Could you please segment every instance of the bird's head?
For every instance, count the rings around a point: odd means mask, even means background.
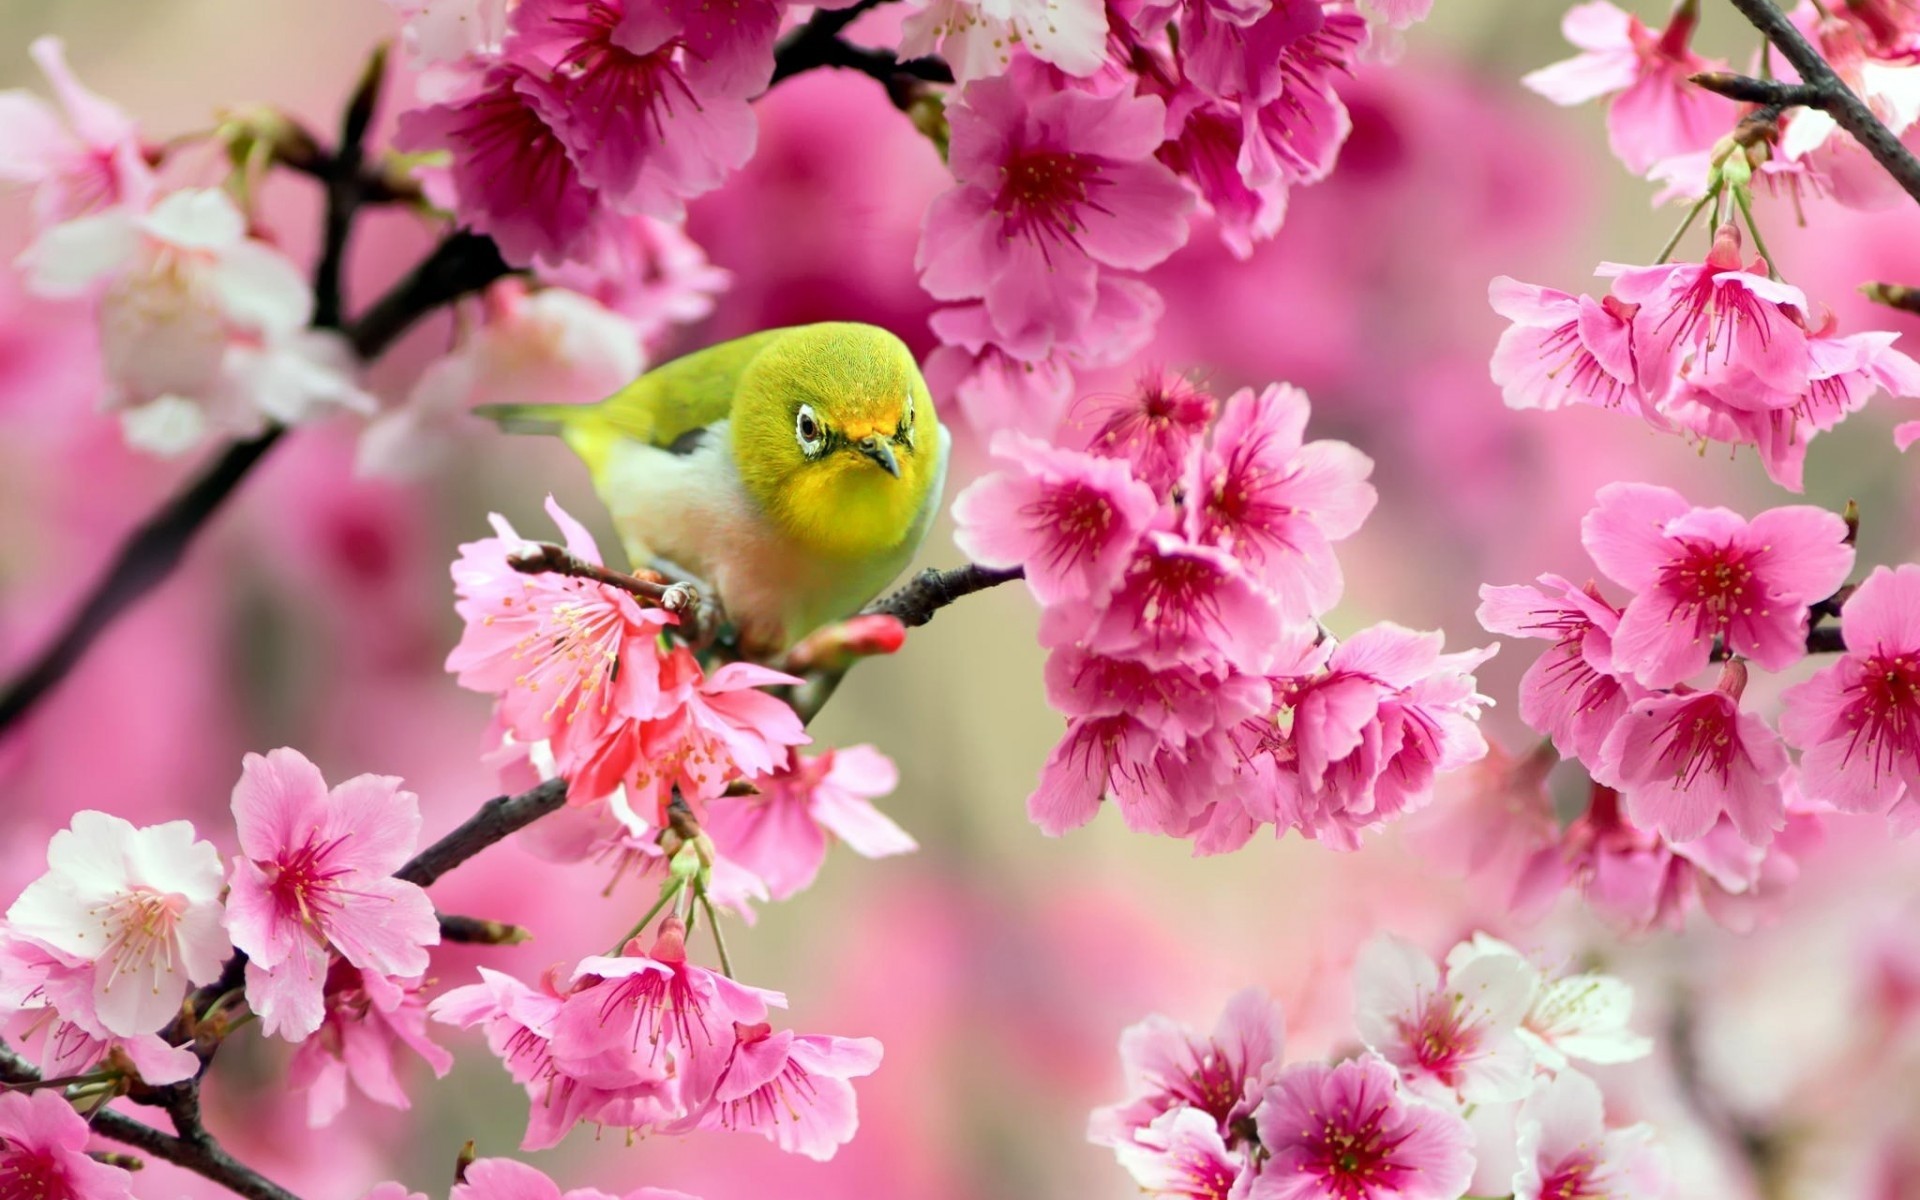
[[[743,371],[733,409],[733,449],[748,494],[795,540],[821,555],[855,558],[891,551],[908,535],[937,475],[944,443],[928,389],[907,346],[891,333],[870,325],[825,322],[789,330],[760,350]]]

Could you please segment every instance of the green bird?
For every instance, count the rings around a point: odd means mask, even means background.
[[[635,567],[661,557],[710,583],[747,656],[770,658],[815,629],[858,612],[906,567],[940,509],[951,443],[911,352],[895,335],[872,325],[832,322],[764,331],[707,348],[661,365],[596,405],[491,405],[475,410],[512,432],[559,434],[584,462]]]

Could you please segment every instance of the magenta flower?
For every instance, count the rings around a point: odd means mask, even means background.
[[[1737,696],[1746,673],[1737,661],[1729,665],[1727,690],[1653,695],[1634,703],[1606,741],[1594,771],[1596,779],[1622,792],[1628,816],[1636,825],[1657,830],[1678,843],[1705,836],[1724,812],[1747,843],[1763,847],[1785,823],[1785,802],[1780,785],[1789,760],[1778,736],[1758,716],[1739,710]]]
[[[401,789],[397,778],[362,775],[329,790],[318,769],[298,751],[283,747],[263,756],[247,754],[232,802],[242,855],[235,858],[227,910],[227,926],[236,948],[248,954],[247,999],[267,1033],[299,1042],[319,1029],[324,1017],[323,995],[331,949],[355,966],[383,976],[421,976],[428,969],[427,947],[439,943],[438,922],[431,902],[421,887],[390,877],[414,852],[420,828],[417,796]]]
[[[1788,742],[1801,750],[1800,783],[1808,797],[1849,811],[1881,813],[1920,802],[1920,617],[1920,566],[1909,564],[1897,568],[1877,567],[1847,600],[1840,611],[1847,650],[1836,663],[1782,694],[1781,728]]]
[[[873,799],[890,794],[899,782],[895,765],[871,745],[834,749],[812,759],[793,752],[784,767],[756,782],[757,795],[715,798],[708,803],[704,828],[724,856],[761,878],[773,900],[784,900],[811,884],[825,858],[829,834],[868,859],[903,854],[919,848],[913,838],[871,804]]]
[[[1534,998],[1536,976],[1518,956],[1487,955],[1472,959],[1445,974],[1419,949],[1388,935],[1378,936],[1363,949],[1354,967],[1355,1026],[1370,1049],[1397,1068],[1411,1091],[1431,1098],[1468,1104],[1518,1100],[1533,1087],[1533,1056],[1518,1033]]]
[[[1367,481],[1373,462],[1347,443],[1325,440],[1302,444],[1310,404],[1302,391],[1285,385],[1271,385],[1257,395],[1245,388],[1228,400],[1206,451],[1192,460],[1185,485],[1185,533],[1195,542],[1220,546],[1245,565],[1278,599],[1282,612],[1297,620],[1325,613],[1338,602],[1344,581],[1331,544],[1357,532],[1377,501],[1377,492]]]
[[[75,961],[91,964],[91,1002],[101,1028],[122,1038],[157,1032],[176,1016],[188,985],[213,982],[229,952],[219,897],[223,882],[218,853],[210,843],[195,840],[193,826],[184,820],[138,829],[121,818],[84,810],[50,840],[47,853],[48,872],[27,886],[5,915],[13,930]]]
[[[1011,467],[977,479],[953,501],[957,544],[970,558],[991,567],[1024,567],[1027,587],[1044,606],[1072,600],[1098,600],[1112,589],[1158,509],[1154,493],[1121,462],[1054,446],[1020,434],[1006,433],[994,437],[993,454]]]
[[[1120,1038],[1120,1052],[1130,1099],[1095,1110],[1089,1121],[1089,1140],[1113,1147],[1128,1146],[1166,1114],[1184,1110],[1199,1113],[1214,1127],[1216,1137],[1230,1134],[1233,1124],[1251,1114],[1280,1067],[1284,1044],[1284,1016],[1279,1007],[1260,989],[1250,987],[1233,995],[1211,1034],[1205,1037],[1158,1014],[1127,1029]]]
[[[318,1034],[299,1044],[288,1067],[288,1087],[306,1094],[309,1126],[317,1129],[331,1124],[345,1108],[349,1082],[371,1101],[399,1110],[411,1108],[400,1076],[396,1053],[403,1046],[425,1061],[438,1079],[452,1069],[452,1056],[427,1036],[427,1012],[419,980],[392,979],[336,961],[325,986],[325,1014]]]
[[[1838,515],[1808,506],[1775,507],[1749,521],[1728,510],[1695,508],[1674,490],[1643,484],[1614,483],[1599,490],[1597,506],[1582,520],[1582,541],[1601,571],[1636,594],[1626,607],[1611,640],[1615,667],[1649,687],[1670,687],[1707,666],[1716,641],[1770,670],[1781,670],[1804,657],[1809,604],[1831,595],[1844,581],[1855,560],[1845,523]]]
[[[1117,587],[1104,606],[1076,605],[1051,608],[1043,615],[1041,642],[1051,647],[1075,644],[1095,654],[1132,658],[1154,668],[1182,665],[1262,671],[1287,625],[1274,600],[1256,584],[1239,561],[1227,553],[1169,532],[1153,531],[1142,538]]]
[[[396,147],[415,152],[447,151],[452,157],[445,178],[448,194],[443,198],[465,224],[494,238],[507,262],[527,266],[537,257],[558,261],[584,253],[592,241],[598,196],[582,177],[548,112],[561,106],[550,84],[533,72],[502,63],[475,73],[460,91],[437,103],[401,114],[394,140]]]
[[[551,573],[527,575],[511,569],[507,559],[527,543],[497,513],[491,517],[497,536],[465,544],[451,569],[458,598],[454,607],[466,623],[459,643],[448,656],[446,666],[466,688],[499,695],[501,720],[519,741],[551,740],[564,732],[576,758],[584,756],[580,748],[600,740],[621,717],[654,717],[661,703],[658,632],[678,619],[658,608],[642,608],[631,594],[607,585]],[[597,565],[602,559],[590,534],[549,496],[546,508],[573,554]],[[575,797],[581,803],[598,797],[602,791]]]
[[[734,1027],[764,1022],[769,1004],[785,1006],[782,994],[739,984],[725,976],[686,961],[683,924],[675,917],[663,922],[651,952],[613,957],[595,956],[582,959],[571,973],[574,985],[552,1025],[552,1055],[560,1071],[604,1087],[610,1077],[633,1081],[677,1079],[679,1102],[690,1112],[706,1104],[733,1051]]]
[[[510,13],[506,58],[540,71],[546,84],[528,96],[574,162],[585,185],[603,193],[603,203],[664,218],[679,219],[685,200],[712,190],[753,154],[757,128],[748,98],[764,89],[773,69],[772,45],[782,8],[771,0],[734,0],[720,5],[677,0],[667,3],[631,3],[627,0],[524,0]]]
[[[1732,129],[1739,115],[1735,103],[1690,83],[1691,74],[1725,67],[1694,55],[1688,47],[1697,18],[1678,10],[1665,31],[1650,31],[1640,20],[1605,0],[1590,0],[1571,9],[1562,22],[1566,38],[1584,53],[1525,76],[1522,83],[1557,104],[1574,105],[1617,92],[1608,113],[1609,138],[1614,154],[1634,173],[1645,173],[1656,161],[1707,148]]]
[[[882,1046],[876,1039],[794,1034],[786,1030],[775,1032],[765,1023],[734,1025],[731,1054],[712,1091],[712,1101],[681,1127],[759,1133],[784,1151],[825,1162],[853,1138],[858,1126],[856,1095],[849,1079],[869,1075],[881,1064]]]
[[[1248,139],[1247,122],[1237,105],[1213,99],[1199,89],[1185,83],[1168,96],[1168,137],[1156,156],[1188,182],[1211,215],[1224,244],[1239,259],[1250,258],[1256,244],[1271,239],[1280,229],[1288,209],[1289,179],[1271,153],[1261,156],[1262,182],[1255,187],[1241,170],[1242,151],[1257,145]],[[1135,54],[1150,54],[1142,47]]]
[[[501,1158],[481,1158],[464,1165],[460,1180],[452,1188],[449,1200],[698,1200],[688,1194],[668,1189],[643,1187],[618,1197],[594,1188],[575,1188],[564,1192],[547,1176],[535,1168],[517,1160]]]
[[[1072,647],[1063,647],[1049,656],[1044,674],[1049,705],[1070,717],[1130,716],[1170,742],[1183,743],[1232,727],[1269,709],[1273,693],[1266,678],[1230,670],[1222,674],[1181,667],[1157,670],[1132,660],[1098,657]],[[1310,642],[1311,636],[1303,629],[1293,631],[1301,641]]]
[[[1770,279],[1765,262],[1758,259],[1742,270],[1741,237],[1733,225],[1721,227],[1705,262],[1673,263],[1642,267],[1603,263],[1599,273],[1613,276],[1612,292],[1618,299],[1634,306],[1634,347],[1643,388],[1657,399],[1679,383],[1736,370],[1750,374],[1770,388],[1795,396],[1806,390],[1812,368],[1805,327],[1808,304],[1801,289]]]
[[[1489,285],[1489,300],[1495,312],[1514,323],[1501,335],[1491,362],[1491,374],[1509,408],[1552,410],[1570,402],[1633,411],[1660,425],[1662,419],[1649,412],[1641,387],[1634,340],[1634,306],[1613,297],[1578,296],[1500,276]]]
[[[24,91],[0,92],[0,180],[35,185],[33,207],[36,224],[43,228],[109,208],[123,207],[136,212],[146,208],[156,187],[136,125],[121,109],[83,87],[66,65],[63,42],[53,37],[40,37],[28,48],[64,108],[64,122],[47,103]]]
[[[1029,818],[1051,837],[1091,821],[1105,795],[1113,795],[1129,828],[1138,831],[1187,836],[1223,781],[1214,774],[1212,760],[1189,761],[1182,748],[1164,742],[1153,729],[1127,714],[1069,720],[1067,732],[1051,752],[1026,806]]]
[[[1300,1063],[1283,1072],[1254,1116],[1262,1145],[1272,1155],[1249,1191],[1249,1200],[1453,1200],[1463,1193],[1473,1172],[1472,1139],[1465,1123],[1455,1114],[1402,1096],[1392,1067],[1374,1057],[1364,1057],[1332,1065]]]
[[[1168,372],[1149,372],[1131,390],[1087,394],[1074,404],[1065,431],[1090,453],[1127,462],[1135,476],[1150,486],[1163,499],[1185,478],[1217,410],[1214,398],[1181,376]]]
[[[1539,585],[1483,586],[1477,618],[1488,631],[1515,637],[1549,639],[1555,643],[1529,667],[1520,684],[1519,713],[1528,726],[1550,737],[1561,754],[1591,765],[1598,761],[1599,749],[1628,704],[1644,692],[1630,677],[1614,675],[1612,636],[1621,615],[1592,588],[1577,588],[1561,576],[1541,575]]]
[[[1230,1150],[1218,1126],[1202,1111],[1185,1107],[1169,1110],[1129,1141],[1114,1146],[1116,1157],[1142,1191],[1150,1195],[1187,1200],[1229,1200],[1244,1193],[1235,1189],[1250,1173],[1242,1154]]]
[[[1518,1120],[1519,1169],[1512,1183],[1514,1200],[1610,1200],[1614,1197],[1651,1198],[1666,1194],[1668,1182],[1662,1155],[1647,1124],[1611,1130],[1605,1126],[1603,1101],[1599,1088],[1588,1078],[1574,1071],[1561,1071],[1525,1101]]]
[[[190,1046],[175,1047],[154,1033],[119,1037],[103,1027],[94,1004],[95,967],[90,961],[65,955],[29,938],[17,935],[0,921],[0,1027],[15,1015],[27,1014],[29,1018],[19,1037],[22,1047],[37,1033],[42,1042],[38,1062],[44,1079],[89,1073],[113,1058],[132,1066],[140,1080],[159,1087],[194,1077],[203,1065]]]
[[[56,1089],[29,1092],[0,1092],[0,1196],[29,1200],[122,1200],[131,1196],[131,1176],[126,1170],[95,1161],[87,1154],[91,1127]]]
[[[1082,335],[1094,312],[1102,266],[1136,271],[1157,265],[1184,242],[1192,197],[1168,169],[1151,157],[1164,138],[1165,108],[1158,98],[1054,89],[1044,72],[1017,62],[1010,74],[968,83],[945,109],[952,128],[949,161],[958,186],[932,201],[915,260],[925,289],[940,300],[982,299],[1003,343],[1029,357],[1040,357],[1055,340],[1070,341]]]

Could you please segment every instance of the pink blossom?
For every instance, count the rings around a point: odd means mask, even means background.
[[[1329,90],[1332,75],[1351,68],[1357,49],[1367,41],[1365,20],[1344,6],[1330,6],[1322,0],[1279,0],[1271,4],[1251,4],[1235,0],[1182,0],[1179,24],[1184,62],[1188,75],[1210,95],[1239,102],[1249,114],[1266,106],[1302,108],[1302,94]]]
[[[700,321],[712,313],[716,298],[732,285],[732,273],[711,263],[703,249],[689,238],[681,225],[640,214],[603,219],[590,254],[555,263],[536,262],[536,276],[542,283],[583,296],[625,319],[645,350],[657,349],[677,326]],[[610,388],[592,397],[598,399],[614,390]]]
[[[0,180],[34,185],[34,220],[42,228],[117,206],[136,212],[147,208],[156,184],[136,124],[119,108],[83,87],[68,69],[61,39],[41,36],[30,45],[30,53],[47,78],[65,112],[64,121],[51,106],[26,91],[0,91]]]
[[[1531,1001],[1518,1032],[1540,1066],[1559,1072],[1571,1058],[1600,1065],[1645,1058],[1653,1049],[1652,1040],[1629,1029],[1633,1000],[1632,988],[1620,978],[1594,972],[1566,973],[1543,971],[1512,946],[1481,932],[1453,948],[1445,960],[1450,975],[1483,957],[1502,957],[1519,964],[1532,980]]]
[[[1612,152],[1632,171],[1642,174],[1658,160],[1708,147],[1731,130],[1739,114],[1735,103],[1688,82],[1691,74],[1725,67],[1694,55],[1688,47],[1697,19],[1688,0],[1682,1],[1665,31],[1651,31],[1638,19],[1605,0],[1591,0],[1570,10],[1563,20],[1563,33],[1583,53],[1523,77],[1525,85],[1557,104],[1574,105],[1616,92],[1607,121]]]
[[[1612,636],[1621,614],[1591,587],[1581,589],[1557,575],[1542,575],[1538,585],[1482,586],[1477,618],[1488,631],[1514,637],[1550,639],[1555,643],[1529,667],[1520,685],[1519,713],[1528,726],[1550,737],[1561,754],[1591,764],[1597,761],[1600,746],[1629,703],[1643,693],[1631,678],[1614,675]]]
[[[953,502],[957,544],[971,559],[991,567],[1024,567],[1027,587],[1042,604],[1102,598],[1113,588],[1157,510],[1154,493],[1132,475],[1125,463],[1059,448],[1021,434],[1007,433],[994,437],[993,454],[1011,468],[990,474],[969,485]]]
[[[513,570],[507,559],[527,544],[503,517],[491,516],[497,536],[463,545],[451,571],[459,598],[454,606],[465,622],[461,640],[448,656],[446,666],[467,688],[499,695],[502,722],[523,743],[552,739],[565,732],[572,752],[604,740],[621,717],[653,718],[662,703],[658,630],[678,620],[660,608],[642,607],[631,594],[614,587],[554,573],[530,575]],[[589,532],[548,497],[547,512],[565,536],[568,551],[596,565],[603,561]],[[573,797],[583,804],[612,789],[606,788]]]
[[[1230,1150],[1218,1126],[1201,1110],[1183,1107],[1167,1111],[1130,1140],[1114,1146],[1117,1159],[1143,1191],[1151,1195],[1191,1200],[1231,1200],[1241,1180],[1250,1176],[1243,1154]]]
[[[917,0],[902,26],[901,58],[914,58],[937,54],[948,62],[960,84],[1005,72],[1018,48],[1072,76],[1088,76],[1099,70],[1106,60],[1107,26],[1104,8],[1095,0]]]
[[[1027,359],[1042,356],[1055,341],[1071,341],[1084,334],[1094,313],[1101,267],[1142,270],[1163,260],[1184,242],[1191,197],[1169,170],[1151,157],[1164,137],[1165,111],[1162,101],[1121,91],[1106,95],[1052,88],[1041,72],[1019,70],[968,84],[946,105],[951,132],[949,163],[957,186],[933,200],[915,259],[923,285],[937,300],[981,299],[1003,343]]]
[[[539,256],[558,261],[586,251],[595,229],[596,193],[583,179],[547,112],[560,106],[550,85],[534,73],[503,63],[464,79],[458,91],[434,104],[400,114],[394,145],[414,152],[448,151],[447,201],[465,224],[492,237],[506,261],[524,266]]]
[[[697,1200],[684,1192],[645,1186],[617,1197],[595,1188],[576,1188],[564,1192],[538,1169],[516,1160],[500,1158],[481,1158],[465,1165],[461,1180],[452,1187],[449,1200]]]
[[[581,797],[599,797],[624,784],[638,813],[654,825],[665,827],[665,809],[675,789],[699,812],[706,801],[719,797],[733,780],[762,778],[786,762],[788,749],[811,740],[791,706],[759,688],[800,683],[798,678],[747,661],[728,663],[708,674],[685,645],[677,645],[659,665],[659,701],[651,716],[629,715],[610,726],[602,737],[576,724],[558,729],[553,748],[560,772]]]
[[[123,1038],[157,1032],[177,1015],[188,985],[212,982],[219,975],[230,946],[221,924],[220,892],[224,882],[217,850],[198,839],[186,820],[138,829],[120,817],[84,810],[50,840],[47,853],[49,872],[27,886],[5,915],[13,930],[75,960],[91,963],[91,1001],[102,1028]]]
[[[853,1138],[858,1126],[855,1092],[848,1079],[870,1075],[880,1064],[883,1049],[877,1040],[776,1032],[763,1023],[734,1025],[731,1054],[712,1091],[712,1102],[682,1127],[758,1133],[788,1153],[796,1153],[818,1161],[828,1161]]]
[[[505,33],[508,0],[386,0],[403,23],[402,40],[414,64],[424,66],[460,59],[470,54],[497,51]]]
[[[189,189],[171,193],[146,212],[117,208],[72,220],[44,231],[21,258],[31,289],[47,297],[97,296],[107,387],[102,406],[119,413],[129,442],[154,454],[180,454],[216,432],[251,437],[270,421],[304,422],[334,407],[371,411],[374,402],[355,385],[352,357],[336,334],[306,329],[314,303],[303,273],[282,251],[248,235],[245,218],[222,191]]]
[[[1369,1048],[1394,1066],[1416,1094],[1463,1103],[1501,1102],[1523,1098],[1533,1087],[1533,1057],[1518,1031],[1533,999],[1536,981],[1528,965],[1516,956],[1484,955],[1450,965],[1445,974],[1418,948],[1383,934],[1364,947],[1354,967],[1355,1025]]]
[[[28,1093],[0,1091],[0,1195],[27,1200],[120,1200],[131,1196],[131,1175],[124,1169],[95,1161],[86,1153],[91,1137],[88,1121],[79,1115],[55,1088]]]
[[[1009,431],[1044,436],[1057,425],[1072,396],[1075,376],[1065,354],[1057,349],[1032,360],[1018,357],[999,344],[983,304],[938,310],[929,321],[944,343],[932,350],[922,370],[944,413],[951,403],[974,431]]]
[[[753,1026],[765,1020],[769,1004],[784,1006],[785,998],[778,993],[742,986],[730,978],[686,961],[683,923],[671,917],[663,923],[650,954],[636,953],[633,945],[620,957],[595,956],[582,959],[572,972],[573,985],[552,1025],[552,1053],[557,1068],[590,1084],[606,1086],[612,1081],[675,1080],[679,1102],[689,1111],[698,1111],[709,1099],[733,1052],[735,1025]]]
[[[1893,434],[1896,448],[1903,453],[1911,447],[1915,442],[1920,441],[1920,420],[1898,424],[1895,428]]]
[[[228,928],[236,947],[248,955],[247,998],[267,1034],[300,1041],[320,1028],[330,949],[358,968],[384,976],[421,976],[429,968],[426,947],[440,942],[434,907],[422,887],[390,877],[415,850],[420,826],[418,799],[391,777],[362,775],[329,790],[318,769],[296,750],[282,748],[263,756],[248,754],[232,798],[242,856],[235,858],[227,911]]]
[[[1129,716],[1170,741],[1182,743],[1231,728],[1271,707],[1272,690],[1266,678],[1237,671],[1205,672],[1185,667],[1157,670],[1136,661],[1095,656],[1076,648],[1063,646],[1048,658],[1045,675],[1046,693],[1053,708],[1071,717]],[[1311,644],[1311,636],[1303,626],[1288,631],[1296,641]]]
[[[1274,600],[1257,585],[1240,562],[1230,554],[1169,532],[1153,531],[1141,539],[1116,588],[1103,605],[1079,604],[1050,608],[1042,621],[1041,640],[1046,646],[1076,645],[1096,654],[1132,658],[1155,668],[1182,665],[1214,667],[1236,666],[1258,673],[1282,639],[1285,621]]]
[[[1272,1155],[1253,1183],[1248,1200],[1453,1200],[1463,1192],[1473,1171],[1471,1137],[1464,1122],[1451,1112],[1412,1100],[1400,1092],[1393,1068],[1376,1058],[1364,1057],[1335,1064],[1301,1063],[1284,1070],[1255,1114],[1261,1145]]]
[[[1485,759],[1439,780],[1434,804],[1411,818],[1407,827],[1409,843],[1421,857],[1449,873],[1466,878],[1524,920],[1534,909],[1536,857],[1559,842],[1560,830],[1547,786],[1548,772],[1561,761],[1551,744],[1541,744],[1524,756],[1514,756],[1492,742]],[[1563,881],[1553,879],[1555,893]]]
[[[1641,390],[1634,340],[1634,307],[1610,295],[1598,301],[1500,276],[1489,285],[1489,301],[1496,312],[1514,323],[1499,339],[1491,364],[1492,377],[1509,408],[1553,410],[1571,402],[1646,413],[1646,398]]]
[[[1609,1130],[1605,1125],[1601,1090],[1588,1078],[1572,1071],[1562,1071],[1539,1088],[1523,1105],[1518,1123],[1520,1168],[1513,1181],[1514,1200],[1607,1200],[1612,1197],[1656,1200],[1669,1191],[1664,1162],[1648,1125]]]
[[[1089,1140],[1119,1148],[1134,1143],[1142,1133],[1168,1113],[1194,1111],[1210,1123],[1217,1136],[1232,1136],[1231,1127],[1252,1113],[1279,1070],[1284,1048],[1284,1017],[1279,1007],[1260,989],[1250,987],[1233,995],[1211,1034],[1207,1037],[1158,1014],[1128,1028],[1120,1038],[1120,1055],[1126,1075],[1129,1100],[1094,1110],[1089,1123]]]
[[[1683,843],[1706,835],[1723,812],[1744,839],[1755,846],[1765,845],[1785,822],[1785,804],[1780,782],[1789,762],[1778,736],[1758,716],[1740,710],[1737,698],[1746,674],[1737,662],[1729,665],[1730,690],[1652,695],[1633,703],[1606,741],[1594,777],[1622,793],[1632,822]]]
[[[324,994],[324,1016],[318,1032],[298,1046],[288,1067],[288,1087],[306,1093],[309,1127],[320,1128],[331,1124],[345,1108],[349,1082],[371,1101],[402,1111],[412,1107],[399,1075],[396,1052],[404,1046],[427,1063],[436,1077],[444,1077],[452,1066],[452,1056],[427,1037],[427,1009],[420,996],[420,980],[393,979],[336,961],[327,979]]]
[[[1185,478],[1217,409],[1214,398],[1176,373],[1155,371],[1144,374],[1130,390],[1089,394],[1074,404],[1065,431],[1091,454],[1127,461],[1136,477],[1146,482],[1163,500]]]
[[[1850,811],[1882,813],[1920,801],[1920,619],[1920,566],[1877,567],[1842,605],[1841,618],[1847,649],[1836,663],[1783,693],[1781,727],[1787,741],[1802,751],[1799,777],[1808,796]]]
[[[0,921],[0,1029],[14,1015],[27,1017],[18,1042],[24,1049],[36,1034],[40,1037],[39,1065],[44,1079],[80,1075],[109,1064],[118,1069],[129,1067],[143,1082],[157,1087],[195,1077],[203,1065],[190,1046],[173,1046],[154,1033],[125,1037],[114,1035],[101,1024],[93,1001],[94,966],[87,960],[69,956],[13,932]]]
[[[1637,595],[1627,604],[1612,638],[1613,663],[1648,687],[1670,687],[1705,667],[1717,642],[1772,671],[1787,667],[1804,656],[1808,605],[1832,594],[1845,579],[1855,560],[1844,521],[1836,514],[1808,506],[1775,507],[1749,521],[1724,508],[1695,508],[1674,490],[1643,484],[1615,483],[1600,489],[1597,506],[1582,521],[1582,541],[1601,571]]]
[[[1093,718],[1073,718],[1043,767],[1039,783],[1027,802],[1028,817],[1049,836],[1056,836],[1091,821],[1109,790],[1115,795],[1128,828],[1143,832],[1163,832],[1183,836],[1191,828],[1194,811],[1176,791],[1175,783],[1186,781],[1185,760],[1179,749],[1165,746],[1151,728],[1124,714]]]
[[[1749,376],[1778,391],[1797,396],[1806,390],[1812,367],[1805,326],[1808,304],[1801,290],[1770,278],[1765,261],[1756,259],[1742,270],[1741,237],[1735,225],[1722,226],[1704,263],[1667,263],[1643,267],[1603,263],[1599,273],[1613,277],[1613,296],[1637,308],[1634,313],[1634,347],[1643,387],[1657,398],[1676,385],[1693,379],[1712,391],[1725,375]]]
[[[1310,409],[1306,394],[1286,385],[1271,385],[1257,395],[1247,388],[1230,397],[1205,452],[1192,461],[1184,488],[1187,536],[1199,543],[1217,545],[1248,566],[1257,579],[1274,592],[1284,613],[1297,620],[1319,615],[1338,603],[1344,581],[1331,544],[1357,532],[1378,499],[1376,491],[1367,481],[1373,462],[1349,444],[1329,440],[1301,442]]]
[[[1156,156],[1188,183],[1209,211],[1225,245],[1238,259],[1250,258],[1256,244],[1273,238],[1287,216],[1290,180],[1286,171],[1266,169],[1278,156],[1270,152],[1258,156],[1260,184],[1254,185],[1242,171],[1243,156],[1249,167],[1256,165],[1255,155],[1245,153],[1249,146],[1248,124],[1237,105],[1215,99],[1188,83],[1168,95],[1168,136]],[[1266,134],[1266,125],[1255,124],[1255,132]]]
[[[812,759],[793,752],[784,767],[756,782],[756,795],[717,798],[709,802],[704,827],[722,853],[764,881],[773,900],[784,900],[811,884],[823,862],[830,834],[864,857],[875,858],[908,853],[919,847],[912,837],[872,805],[873,799],[890,794],[898,784],[898,771],[892,762],[871,745],[836,748]]]

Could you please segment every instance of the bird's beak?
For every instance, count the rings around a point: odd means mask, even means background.
[[[887,440],[875,435],[871,435],[858,440],[855,445],[859,452],[868,457],[890,475],[897,479],[901,474],[898,462],[891,446]]]

